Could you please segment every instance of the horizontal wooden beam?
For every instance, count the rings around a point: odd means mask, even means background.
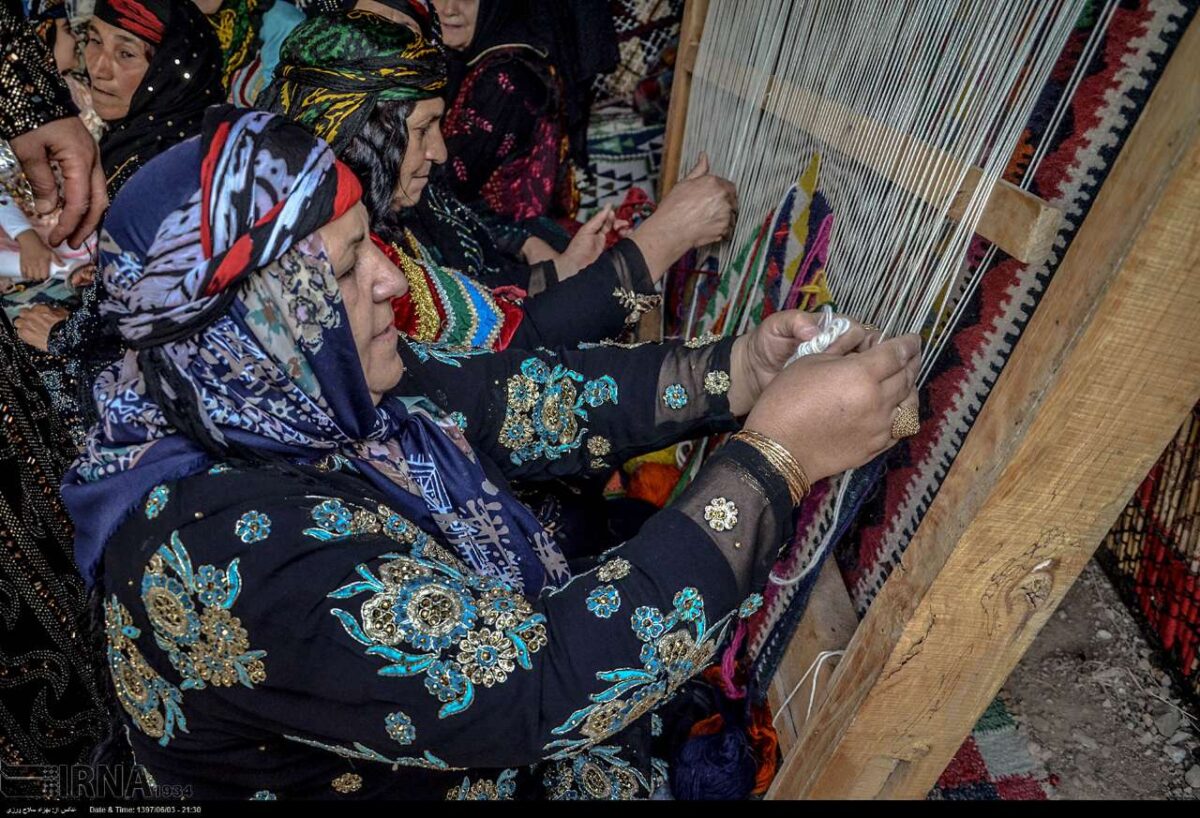
[[[1193,22],[1168,65],[913,539],[856,632],[833,678],[825,704],[808,723],[779,771],[770,795],[789,798],[923,798],[1063,596],[1200,394],[1200,274],[1200,47],[1200,24]]]

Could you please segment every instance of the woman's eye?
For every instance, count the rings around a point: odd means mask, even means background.
[[[119,56],[123,59],[132,59],[136,56],[133,52],[127,51],[121,51]]]

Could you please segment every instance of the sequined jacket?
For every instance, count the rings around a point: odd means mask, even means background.
[[[6,2],[0,5],[0,137],[9,140],[54,120],[77,114],[78,110],[73,103],[70,91],[62,79],[50,67],[45,47],[17,12],[15,3]]]
[[[467,568],[450,543],[422,532],[382,503],[348,463],[338,460],[288,475],[225,466],[155,487],[108,544],[103,582],[108,666],[145,780],[173,795],[245,798],[640,798],[659,788],[668,770],[653,754],[674,694],[709,663],[737,617],[753,614],[771,557],[784,539],[791,509],[786,485],[753,449],[735,441],[720,451],[681,497],[620,546],[574,565],[574,578],[533,598]],[[727,400],[729,341],[699,348],[674,344],[485,356],[457,362],[487,368],[487,389],[461,401],[460,424],[501,491],[507,478],[539,479],[647,450],[668,441],[734,427]],[[505,538],[483,512],[469,537]]]

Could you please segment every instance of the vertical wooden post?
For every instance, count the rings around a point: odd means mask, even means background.
[[[833,677],[824,706],[803,726],[799,741],[782,764],[770,798],[923,798],[1065,593],[1200,394],[1200,160],[1200,25],[1194,21],[1185,34],[912,542],[857,630]]]
[[[677,53],[665,134],[663,155],[660,173],[659,200],[666,196],[677,180],[679,176],[689,100],[694,68],[710,0],[686,0],[680,28],[680,38]]]

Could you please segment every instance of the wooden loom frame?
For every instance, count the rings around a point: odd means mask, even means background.
[[[816,689],[813,712],[807,715],[810,676],[778,726],[784,759],[767,798],[925,798],[1086,563],[1200,395],[1200,123],[1200,17],[1183,36],[908,548],[860,623],[833,560],[828,562],[768,693],[775,712],[822,650],[847,651]],[[1050,205],[1010,186],[999,186],[989,201],[979,232],[1023,261],[1033,260],[1058,227]],[[687,107],[708,0],[686,0],[661,167],[664,196],[679,175]]]

